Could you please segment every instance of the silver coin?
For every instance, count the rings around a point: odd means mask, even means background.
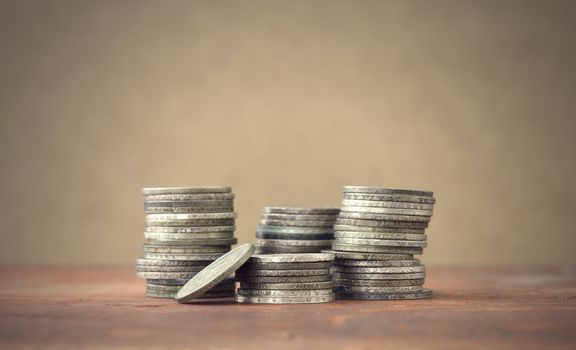
[[[145,259],[162,260],[166,260],[189,261],[214,261],[224,254],[222,253],[217,253],[195,254],[174,254],[152,253],[145,253],[144,256]]]
[[[423,249],[414,247],[397,247],[379,246],[363,245],[341,244],[335,242],[332,246],[332,250],[339,251],[357,252],[368,253],[396,254],[406,254],[419,255],[423,253]]]
[[[212,263],[194,277],[177,293],[176,298],[180,303],[184,303],[200,296],[230,275],[247,261],[255,249],[252,244],[248,243],[238,247],[224,255]]]
[[[337,292],[337,298],[342,299],[351,299],[374,300],[410,300],[432,298],[432,291],[429,289],[424,289],[419,292],[393,293],[387,294],[365,293],[339,292]]]
[[[189,221],[201,219],[232,219],[237,217],[236,213],[232,212],[226,212],[222,213],[196,213],[188,214],[190,213],[178,214],[150,214],[146,216],[146,221]]]
[[[331,253],[314,253],[310,254],[290,254],[268,255],[255,255],[251,256],[247,263],[299,263],[322,262],[330,262],[334,261],[335,255]]]
[[[266,276],[289,277],[300,277],[317,276],[330,275],[330,269],[309,269],[287,270],[272,270],[250,269],[240,269],[236,271],[236,277],[241,278],[241,277],[260,276]]]
[[[151,284],[147,284],[147,289],[150,290],[158,291],[171,292],[175,293],[179,291],[182,286],[180,285],[172,286],[174,285],[163,285]],[[227,284],[220,284],[210,289],[211,292],[215,292],[234,291],[235,289],[235,283],[231,283]]]
[[[236,294],[243,296],[271,297],[306,297],[311,296],[330,295],[334,293],[333,287],[328,289],[306,290],[299,289],[291,290],[267,290],[257,289],[253,290],[247,289],[240,289],[236,290]]]
[[[258,283],[240,282],[241,286],[241,289],[250,290],[307,290],[330,289],[334,289],[334,284],[332,280],[329,281],[319,282],[308,282],[286,283]]]
[[[299,253],[318,253],[322,250],[329,249],[332,247],[330,246],[313,246],[309,247],[303,246],[289,246],[281,245],[283,246],[278,245],[272,246],[257,246],[257,251],[263,254],[279,254],[288,253],[292,254]]]
[[[299,276],[295,277],[296,276],[236,276],[236,280],[242,282],[259,284],[257,283],[294,283],[317,282],[323,282],[332,280],[332,276],[327,274],[328,275],[314,276],[307,276],[303,277]]]
[[[277,220],[261,219],[258,224],[261,225],[277,226],[298,227],[332,227],[334,223],[334,220],[314,221],[299,221],[281,220]]]
[[[334,266],[349,267],[400,267],[417,266],[421,265],[421,261],[417,259],[409,260],[399,260],[397,261],[393,260],[389,261],[383,260],[357,260],[339,259],[334,260]]]
[[[335,300],[335,294],[298,297],[268,297],[246,296],[238,295],[238,293],[235,297],[238,303],[259,304],[286,304],[309,303],[324,303],[331,302]]]
[[[147,243],[160,246],[229,246],[237,243],[237,238],[214,239],[210,238],[202,239],[195,239],[190,239],[162,240],[152,239],[148,239]]]
[[[235,232],[235,225],[228,225],[226,226],[213,226],[191,227],[156,227],[150,226],[146,227],[145,232],[160,233],[195,233],[218,232]]]
[[[201,299],[212,298],[218,298],[233,297],[235,294],[233,289],[228,291],[212,292],[207,292],[197,298]],[[170,298],[174,299],[177,295],[177,292],[164,292],[152,290],[147,290],[147,297],[166,298]]]
[[[172,286],[178,286],[180,287],[187,283],[188,279],[147,279],[147,285],[154,284],[152,285]]]
[[[170,266],[172,267],[158,266],[154,266],[136,265],[136,272],[160,272],[158,273],[167,272],[180,272],[189,273],[198,272],[202,270],[205,266],[192,266],[178,267]]]
[[[366,253],[358,252],[338,251],[334,251],[330,250],[328,251],[322,251],[327,253],[334,254],[336,260],[344,259],[349,260],[368,260],[383,261],[414,260],[413,254],[400,254],[396,253],[392,254],[388,253]]]
[[[386,215],[398,215],[419,216],[431,217],[434,213],[430,210],[420,210],[408,209],[386,208],[363,207],[347,206],[342,206],[342,213],[352,212],[353,213],[364,213]]]
[[[338,286],[334,289],[339,292],[362,293],[371,293],[382,294],[386,293],[388,294],[393,293],[397,293],[418,292],[423,290],[422,285],[418,285],[414,286],[409,286],[387,287],[375,287],[353,286]]]
[[[428,222],[401,221],[395,221],[360,219],[353,219],[341,217],[336,222],[337,225],[369,226],[370,227],[382,227],[393,228],[391,227],[400,228],[424,228],[428,227]]]
[[[399,247],[422,247],[422,248],[427,246],[427,242],[425,241],[394,240],[370,239],[347,238],[343,238],[339,237],[334,240],[334,242],[339,244],[354,245],[369,245],[376,246]]]
[[[275,233],[298,234],[328,234],[334,231],[332,227],[300,227],[278,226],[263,226],[261,225],[256,227],[256,232],[263,233]]]
[[[357,280],[389,280],[412,279],[425,279],[425,272],[415,273],[382,274],[362,273],[346,273],[334,272],[334,276],[336,279]]]
[[[192,233],[166,233],[148,232],[144,232],[144,237],[149,240],[166,241],[182,240],[185,241],[191,240],[192,241],[200,239],[230,239],[234,238],[234,231],[227,232],[223,232],[214,232]]]
[[[387,221],[418,222],[424,222],[426,223],[430,221],[430,216],[420,216],[398,215],[376,214],[371,213],[359,212],[354,212],[344,211],[340,213],[339,218],[344,219],[372,220],[377,221]]]
[[[291,214],[282,214],[268,213],[264,213],[259,217],[264,220],[274,220],[297,221],[335,221],[338,215],[325,215]]]
[[[357,280],[349,279],[335,278],[335,282],[337,286],[341,287],[342,286],[349,287],[347,286],[370,287],[389,287],[412,286],[422,286],[424,283],[424,279],[409,279],[401,280],[403,279],[393,280]]]
[[[407,195],[414,196],[433,197],[433,192],[431,191],[412,190],[402,189],[393,189],[380,187],[364,186],[342,186],[342,193],[363,193],[374,194],[397,195]]]
[[[149,279],[189,279],[196,275],[199,272],[141,272],[139,271],[135,274],[139,277]]]
[[[235,208],[231,207],[145,207],[145,214],[173,214],[196,213],[216,213],[233,212]]]
[[[312,208],[290,207],[266,206],[262,210],[263,213],[291,214],[314,215],[337,215],[341,209],[337,208]]]
[[[334,238],[360,239],[392,240],[417,241],[426,241],[427,237],[425,234],[411,234],[397,233],[375,232],[367,232],[339,231],[334,232]]]
[[[417,234],[425,234],[425,228],[401,228],[379,227],[360,226],[352,225],[342,225],[338,224],[334,226],[334,231],[343,231],[362,232],[366,232],[389,233],[396,233]]]
[[[413,273],[424,272],[426,268],[422,265],[418,266],[394,267],[362,267],[340,266],[336,265],[332,268],[334,272],[356,274],[356,273],[367,274],[382,274]]]
[[[375,200],[364,200],[342,199],[342,207],[351,207],[374,208],[379,208],[402,209],[425,210],[429,211],[433,211],[434,205],[432,204],[415,203],[405,202],[398,202]]]
[[[285,240],[333,240],[333,233],[319,234],[311,234],[289,233],[290,234],[282,233],[270,233],[256,232],[256,238],[263,239],[269,239],[276,240],[274,239]]]
[[[249,269],[272,270],[285,270],[308,269],[330,269],[334,263],[332,261],[312,262],[263,262],[259,261],[249,260],[237,271],[244,269]]]
[[[256,241],[258,246],[262,247],[267,246],[296,246],[311,247],[326,246],[330,246],[332,240],[293,240],[295,239],[290,240],[286,239],[282,240],[257,239]]]
[[[193,254],[200,253],[198,254],[207,253],[225,253],[231,250],[229,246],[168,246],[152,245],[146,242],[143,246],[143,250],[145,253],[166,254]]]
[[[425,204],[434,204],[436,200],[432,197],[411,196],[403,195],[392,195],[376,194],[354,193],[343,193],[343,199],[350,200],[376,201],[399,202],[405,202]]]
[[[227,193],[231,192],[231,187],[227,186],[198,186],[190,187],[147,187],[142,189],[142,193],[145,195],[152,195],[175,194],[190,194],[213,193]]]
[[[147,266],[175,267],[180,267],[201,266],[205,266],[210,263],[206,261],[176,261],[164,260],[142,259],[136,259],[136,265]]]
[[[201,194],[167,194],[149,195],[145,195],[144,198],[147,201],[186,201],[209,200],[231,200],[235,197],[233,193],[203,193]]]
[[[185,201],[155,200],[144,200],[144,208],[206,208],[229,207],[233,207],[234,201],[230,199],[223,200],[197,200]]]
[[[160,226],[169,227],[175,227],[198,226],[218,226],[235,225],[235,219],[195,219],[193,220],[146,220],[146,225],[150,227],[156,227]]]

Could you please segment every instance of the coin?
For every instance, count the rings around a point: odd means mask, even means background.
[[[279,220],[275,220],[263,219],[259,221],[259,225],[279,226],[296,227],[332,227],[334,223],[334,220],[312,221],[301,221]]]
[[[315,253],[319,252],[324,249],[330,249],[331,247],[330,245],[322,246],[312,246],[308,247],[304,246],[277,245],[273,246],[261,246],[257,243],[257,251],[262,253],[258,254],[278,254],[289,253],[293,254],[300,253]]]
[[[212,213],[233,212],[234,208],[230,206],[231,207],[145,207],[145,214],[171,214],[194,213]]]
[[[414,259],[413,255],[409,254],[374,253],[351,252],[343,251],[326,251],[327,253],[334,254],[336,259],[359,260],[366,260],[387,261],[394,260],[392,261],[403,260],[412,260]]]
[[[328,274],[327,275],[298,277],[288,276],[245,276],[241,275],[236,277],[236,281],[251,283],[293,283],[316,282],[323,282],[332,280],[332,276]]]
[[[364,274],[362,273],[373,274],[383,274],[412,273],[425,272],[425,267],[422,265],[416,266],[394,267],[359,267],[343,266],[339,266],[335,265],[333,268],[333,272],[348,273],[357,273]]]
[[[333,233],[333,227],[300,227],[278,226],[259,226],[256,228],[256,232],[263,233],[274,233],[297,234],[329,234]]]
[[[395,233],[418,234],[424,234],[426,229],[422,228],[402,228],[380,227],[359,226],[353,225],[342,225],[338,224],[334,226],[335,232],[340,231],[365,232],[390,233]]]
[[[432,291],[429,289],[424,289],[419,292],[394,293],[386,294],[364,293],[336,292],[337,298],[344,299],[353,299],[376,300],[410,300],[432,298]]]
[[[267,255],[254,255],[249,258],[248,263],[297,263],[320,262],[329,262],[334,261],[335,255],[332,253],[312,253],[308,254],[289,254]]]
[[[144,256],[145,259],[161,260],[196,261],[211,261],[215,260],[221,256],[222,256],[222,253],[198,254],[174,254],[152,253],[145,253]]]
[[[177,293],[176,298],[180,303],[184,303],[200,296],[208,290],[226,278],[247,261],[254,250],[254,246],[249,243],[240,246],[225,254],[209,265],[195,276]]]
[[[335,241],[332,246],[332,250],[355,252],[371,253],[394,254],[408,254],[417,255],[422,254],[423,250],[422,248],[412,247],[392,247],[384,246],[362,245],[340,244]]]
[[[182,272],[187,273],[198,272],[202,270],[205,266],[183,266],[176,267],[172,266],[168,267],[164,266],[150,266],[136,265],[136,272]]]
[[[264,213],[290,214],[315,215],[337,215],[341,209],[337,208],[309,208],[287,207],[275,207],[269,206],[263,208],[262,211]]]
[[[147,221],[181,221],[179,220],[187,221],[201,219],[231,219],[236,218],[236,213],[232,212],[226,212],[222,213],[191,213],[177,214],[149,214],[145,217]]]
[[[392,221],[394,222],[398,221],[403,222],[422,222],[427,223],[431,220],[429,216],[420,216],[400,215],[396,215],[378,214],[362,212],[352,212],[344,211],[340,213],[339,218],[344,219],[372,220],[377,221],[384,221],[388,222]]]
[[[213,292],[207,292],[197,298],[205,299],[203,298],[216,298],[233,297],[235,294],[233,289],[229,291]],[[147,290],[147,296],[151,297],[164,298],[170,298],[174,299],[178,292],[166,292],[151,290]]]
[[[333,233],[319,234],[311,234],[289,233],[290,234],[282,233],[270,233],[256,232],[256,238],[265,239],[272,239],[289,240],[293,239],[302,240],[331,240],[333,237]]]
[[[402,228],[424,228],[428,227],[428,222],[401,221],[370,220],[342,218],[337,218],[336,225],[342,225],[365,226],[373,227]]]
[[[238,270],[247,269],[274,270],[284,270],[307,269],[327,269],[331,268],[333,264],[332,261],[312,262],[263,262],[251,260],[250,259]]]
[[[425,204],[435,204],[435,198],[431,197],[412,196],[402,195],[392,195],[376,194],[354,193],[344,193],[343,198],[347,200],[379,201],[398,202],[405,202]]]
[[[260,283],[240,282],[242,289],[251,290],[308,290],[327,289],[331,289],[335,286],[331,280],[330,281],[318,282],[307,282],[285,283]]]
[[[188,279],[147,279],[147,284],[161,285],[164,286],[182,286],[187,283]]]
[[[165,260],[143,259],[137,259],[135,264],[142,266],[154,266],[177,267],[201,266],[205,266],[210,263],[206,261],[177,261]]]
[[[392,247],[426,247],[427,243],[426,241],[420,241],[398,240],[393,240],[371,239],[345,238],[338,237],[333,241],[338,244],[361,245],[383,246]]]
[[[243,296],[248,296],[271,297],[302,297],[311,296],[328,295],[332,295],[334,292],[333,287],[328,289],[306,290],[299,289],[289,290],[265,290],[257,289],[253,290],[249,289],[240,289],[236,290],[236,294]]]
[[[215,226],[193,227],[154,227],[150,226],[146,227],[145,232],[162,233],[195,233],[218,232],[234,232],[236,226],[232,225],[228,225],[226,226]]]
[[[386,240],[396,240],[419,241],[425,241],[428,237],[424,234],[411,234],[397,233],[375,232],[367,232],[339,231],[335,231],[334,238],[363,239]]]
[[[365,207],[343,206],[342,209],[342,213],[352,212],[359,213],[383,214],[392,215],[397,215],[420,216],[424,216],[428,217],[433,215],[433,211],[429,210],[402,209],[392,208],[383,208]]]
[[[145,195],[151,195],[174,194],[189,194],[212,193],[227,193],[231,192],[231,187],[227,186],[196,186],[194,187],[147,187],[142,189],[142,193]]]
[[[384,293],[395,293],[418,292],[423,290],[422,285],[417,285],[415,286],[409,286],[387,287],[374,287],[352,286],[337,286],[335,290],[339,292],[362,293],[377,293],[375,294]]]
[[[150,279],[189,279],[196,275],[199,272],[141,272],[139,271],[136,273],[138,277]]]
[[[419,203],[401,202],[386,201],[376,200],[365,200],[343,199],[342,204],[343,207],[356,207],[369,208],[373,207],[378,208],[384,208],[407,209],[422,210],[433,211],[434,205],[432,204]]]
[[[425,279],[425,272],[415,273],[382,274],[362,273],[346,273],[334,272],[334,277],[338,279],[357,280],[386,280],[409,279]]]
[[[183,286],[179,285],[174,286],[170,285],[165,285],[147,284],[147,290],[161,291],[166,292],[171,292],[175,293],[179,291],[179,289]],[[234,292],[235,288],[235,283],[231,283],[233,284],[220,284],[210,289],[210,292],[219,292],[230,291]]]
[[[339,286],[349,286],[372,287],[388,287],[411,286],[420,286],[424,284],[424,278],[416,279],[411,279],[383,280],[366,280],[359,279],[357,280],[351,279],[335,278],[335,283]]]
[[[286,239],[282,240],[275,240],[269,239],[265,240],[261,239],[256,240],[258,246],[262,247],[269,246],[298,246],[311,247],[326,246],[330,246],[332,240],[293,240],[295,239],[290,240]]]
[[[380,187],[360,186],[342,186],[342,193],[363,193],[374,194],[397,195],[422,196],[427,197],[433,197],[433,192],[429,191],[412,190],[402,189],[393,189]]]
[[[225,253],[231,250],[229,246],[169,246],[153,245],[149,243],[145,243],[143,246],[144,253],[169,254],[176,254],[215,253]]]
[[[224,200],[200,200],[182,201],[160,200],[144,200],[144,208],[206,208],[229,207],[233,207],[234,199],[226,199]]]
[[[300,277],[315,276],[330,275],[330,269],[308,269],[286,270],[272,270],[250,269],[240,269],[236,271],[236,277],[243,278],[241,277],[260,276],[266,276],[289,277]]]
[[[168,246],[195,246],[193,247],[202,246],[229,246],[237,243],[237,238],[213,239],[208,238],[204,239],[196,239],[192,238],[190,239],[164,240],[158,240],[154,239],[152,240],[148,240],[149,245],[150,244]]]
[[[335,300],[335,294],[325,295],[310,296],[300,297],[267,297],[245,296],[237,294],[235,298],[238,303],[244,303],[267,304],[285,304],[308,303],[322,303],[331,302]]]
[[[234,193],[203,193],[201,194],[167,194],[149,195],[145,195],[145,201],[186,201],[209,200],[230,200],[235,198]]]
[[[147,226],[155,227],[162,226],[174,227],[197,226],[219,226],[234,225],[236,219],[196,219],[192,220],[146,220]]]
[[[264,213],[260,215],[261,219],[274,220],[297,221],[334,221],[339,215],[319,215],[313,214],[315,215],[301,214],[280,214]]]
[[[200,239],[230,239],[234,238],[234,232],[232,231],[228,232],[224,231],[222,232],[214,232],[192,233],[168,233],[148,232],[144,232],[144,237],[149,240],[166,241],[174,241],[178,240],[187,241],[192,241]]]
[[[400,260],[396,261],[392,260],[387,261],[385,260],[355,260],[341,259],[337,259],[333,262],[335,266],[350,267],[400,267],[417,266],[421,265],[421,261],[417,259],[409,260]]]

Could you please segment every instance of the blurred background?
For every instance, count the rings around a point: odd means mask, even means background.
[[[0,264],[90,265],[132,264],[141,253],[144,223],[142,186],[231,185],[235,193],[239,242],[253,241],[260,208],[265,205],[340,206],[340,185],[370,185],[435,191],[437,202],[423,261],[439,265],[544,265],[576,263],[576,155],[576,4],[567,1],[242,1],[0,1],[0,151],[2,194],[0,205]]]

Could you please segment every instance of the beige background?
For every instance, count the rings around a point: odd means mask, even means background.
[[[232,185],[235,192],[240,242],[251,241],[262,205],[339,206],[341,184],[357,184],[434,190],[438,201],[423,260],[437,264],[575,264],[576,150],[576,7],[573,2],[527,1],[203,1],[0,1],[0,153],[2,182],[0,264],[131,264],[140,253],[144,220],[140,187],[164,185]]]

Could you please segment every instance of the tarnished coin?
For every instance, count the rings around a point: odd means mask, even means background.
[[[160,227],[150,226],[146,227],[145,232],[160,233],[195,233],[218,232],[234,232],[236,226],[232,225],[227,225],[225,226],[214,226],[192,227]]]
[[[396,215],[378,214],[362,212],[354,212],[342,211],[339,216],[339,218],[346,219],[370,220],[379,221],[388,221],[415,222],[424,222],[426,223],[430,221],[430,216],[420,216],[400,215]]]
[[[370,194],[362,193],[344,193],[343,198],[347,200],[360,200],[367,201],[365,200],[376,201],[399,202],[406,202],[426,204],[434,204],[436,198],[430,197],[399,195]]]
[[[144,259],[163,260],[167,260],[190,261],[212,261],[217,259],[224,254],[222,253],[198,254],[174,254],[152,253],[144,253]]]
[[[226,212],[222,213],[200,213],[168,214],[150,214],[146,216],[146,221],[179,221],[181,220],[186,221],[202,219],[232,219],[237,217],[236,213],[232,212]]]
[[[261,220],[275,220],[296,221],[334,221],[339,215],[316,215],[294,214],[280,214],[265,213],[261,214]]]
[[[376,246],[399,247],[426,247],[428,242],[424,241],[419,241],[397,240],[368,239],[348,238],[343,238],[339,237],[334,240],[334,242],[339,244],[356,245],[371,245]]]
[[[323,282],[332,280],[332,276],[328,274],[327,275],[298,277],[288,276],[244,276],[242,275],[236,276],[236,280],[242,282],[258,284],[259,283],[294,283],[317,282]]]
[[[362,279],[357,280],[349,279],[335,278],[336,285],[341,286],[348,286],[371,287],[388,287],[411,286],[422,286],[424,283],[424,279],[409,279],[401,280],[403,279],[393,280],[360,280]]]
[[[147,279],[147,285],[154,284],[152,285],[171,286],[178,286],[180,287],[187,283],[188,279]]]
[[[208,238],[204,239],[195,239],[190,239],[164,240],[158,240],[154,239],[152,240],[148,240],[147,243],[155,245],[170,246],[229,246],[237,243],[237,238],[213,239]]]
[[[410,260],[393,260],[389,261],[383,260],[359,260],[339,259],[334,260],[334,266],[351,267],[399,267],[420,266],[421,264],[420,260],[416,259]]]
[[[223,200],[196,200],[188,201],[154,200],[144,200],[144,208],[206,208],[229,207],[233,207],[234,200],[230,199]]]
[[[260,239],[256,240],[258,246],[262,247],[269,246],[302,246],[309,247],[328,246],[331,244],[331,240],[290,240],[286,239],[282,240],[275,240],[267,239],[269,240]]]
[[[332,268],[334,272],[354,274],[387,274],[410,273],[417,273],[426,271],[423,265],[416,266],[396,267],[363,267],[341,266],[336,265]]]
[[[334,261],[335,257],[334,253],[312,253],[308,254],[289,254],[267,255],[255,255],[251,256],[247,263],[299,263],[322,262],[330,262]]]
[[[332,245],[332,249],[336,251],[360,252],[365,253],[397,254],[406,254],[419,255],[423,253],[423,248],[411,247],[393,247],[385,246],[367,245],[363,245],[341,244],[335,241]]]
[[[379,208],[384,208],[407,209],[422,210],[433,211],[434,205],[430,204],[419,203],[383,201],[379,200],[364,200],[342,199],[342,207],[355,207],[372,208],[370,207]]]
[[[314,215],[337,215],[341,209],[337,208],[310,208],[288,207],[277,207],[267,206],[262,209],[263,214],[264,213],[291,214]]]
[[[236,277],[240,278],[246,276],[246,277],[253,276],[266,276],[289,277],[300,277],[315,276],[330,275],[330,269],[309,269],[287,270],[272,270],[250,269],[240,269],[236,271]]]
[[[180,303],[184,303],[200,296],[229,276],[237,269],[245,263],[254,251],[254,246],[248,243],[238,247],[217,259],[194,277],[177,293],[176,298]]]
[[[334,231],[342,231],[363,232],[367,232],[390,233],[396,233],[417,234],[425,234],[425,228],[402,228],[380,227],[361,226],[351,225],[342,225],[338,224],[334,226]]]
[[[429,191],[414,190],[402,189],[393,189],[380,187],[362,186],[342,186],[342,193],[363,193],[374,194],[397,195],[422,196],[427,197],[433,197],[433,192]]]
[[[341,292],[337,292],[337,298],[342,299],[351,299],[374,300],[410,300],[432,298],[432,291],[429,289],[424,289],[419,292],[393,293],[387,294],[365,293]]]
[[[304,297],[311,296],[328,295],[332,295],[334,292],[333,287],[328,289],[306,290],[299,289],[289,290],[266,290],[256,289],[252,290],[248,289],[239,289],[236,291],[238,295],[245,296],[273,297]]]
[[[262,262],[249,259],[238,271],[245,269],[275,270],[285,270],[308,269],[330,269],[334,263],[332,261],[312,262]]]
[[[338,292],[363,293],[371,293],[382,294],[415,292],[423,291],[423,287],[420,285],[415,286],[410,286],[388,287],[374,287],[352,286],[338,286],[334,289]]]
[[[204,193],[200,194],[167,194],[149,195],[145,195],[145,201],[186,201],[209,200],[231,200],[235,197],[233,193]]]
[[[401,209],[393,208],[383,208],[365,207],[343,206],[341,213],[351,212],[356,213],[364,213],[386,215],[397,215],[420,216],[424,216],[428,217],[433,215],[433,211],[429,210]]]
[[[229,246],[172,246],[154,245],[147,243],[143,244],[143,249],[145,253],[168,254],[193,254],[200,253],[198,254],[207,253],[225,253],[231,250]]]
[[[357,273],[346,273],[334,272],[334,276],[336,279],[357,280],[390,280],[413,279],[425,279],[425,272],[415,273],[409,273],[387,274],[379,274]]]
[[[147,226],[156,227],[161,226],[174,227],[197,226],[219,226],[234,225],[236,219],[196,219],[192,220],[146,220]]]
[[[334,220],[312,221],[302,221],[280,220],[275,220],[263,219],[259,221],[259,225],[279,226],[296,227],[332,227],[334,223]]]
[[[331,302],[335,300],[335,294],[323,295],[310,296],[298,297],[269,297],[247,296],[239,295],[237,294],[235,298],[238,303],[259,304],[285,304],[308,303],[322,303]]]
[[[337,225],[345,225],[362,226],[377,227],[381,227],[394,228],[392,227],[401,228],[424,228],[428,227],[428,222],[401,221],[370,220],[342,218],[338,218],[336,222]]]
[[[202,270],[205,266],[187,266],[181,267],[183,266],[176,267],[172,266],[168,267],[164,266],[152,266],[136,265],[136,272],[157,272],[161,273],[166,272],[180,272],[189,273],[198,272]]]
[[[379,253],[366,253],[358,252],[336,251],[331,251],[322,251],[327,253],[334,254],[336,260],[344,259],[347,260],[367,260],[386,261],[409,260],[414,260],[413,255],[409,254],[401,254]]]
[[[274,233],[297,234],[329,234],[334,232],[333,227],[300,227],[278,226],[263,226],[261,225],[256,227],[256,232],[263,233]]]
[[[145,207],[145,214],[172,214],[195,213],[214,213],[233,212],[235,208],[231,207],[203,207],[200,206],[196,207]]]
[[[335,284],[331,281],[317,282],[307,282],[285,283],[257,283],[241,282],[241,288],[248,290],[308,290],[329,289],[333,289]]]
[[[394,240],[422,241],[425,241],[428,237],[424,234],[411,234],[399,233],[377,232],[364,232],[360,231],[356,232],[352,231],[335,231],[334,238],[341,238],[364,239]]]
[[[136,272],[137,276],[142,278],[153,279],[189,279],[196,275],[199,272]]]
[[[227,193],[231,192],[231,187],[227,186],[198,186],[190,187],[147,187],[142,189],[142,193],[145,195],[152,195],[175,194],[190,194],[213,193]]]
[[[265,239],[293,240],[331,240],[333,237],[333,233],[320,234],[316,234],[286,233],[270,233],[256,232],[256,238]]]
[[[201,266],[205,266],[209,264],[209,261],[177,261],[165,260],[143,259],[136,259],[136,265],[145,266],[152,266],[175,267],[180,267]]]
[[[265,246],[261,246],[257,243],[257,251],[263,254],[279,254],[288,253],[292,254],[301,253],[317,253],[325,249],[330,249],[332,245],[318,246],[299,246],[283,245]]]
[[[166,241],[182,240],[183,241],[203,239],[230,239],[234,238],[234,231],[224,232],[213,232],[191,233],[168,233],[148,232],[144,232],[144,237],[149,240]]]

